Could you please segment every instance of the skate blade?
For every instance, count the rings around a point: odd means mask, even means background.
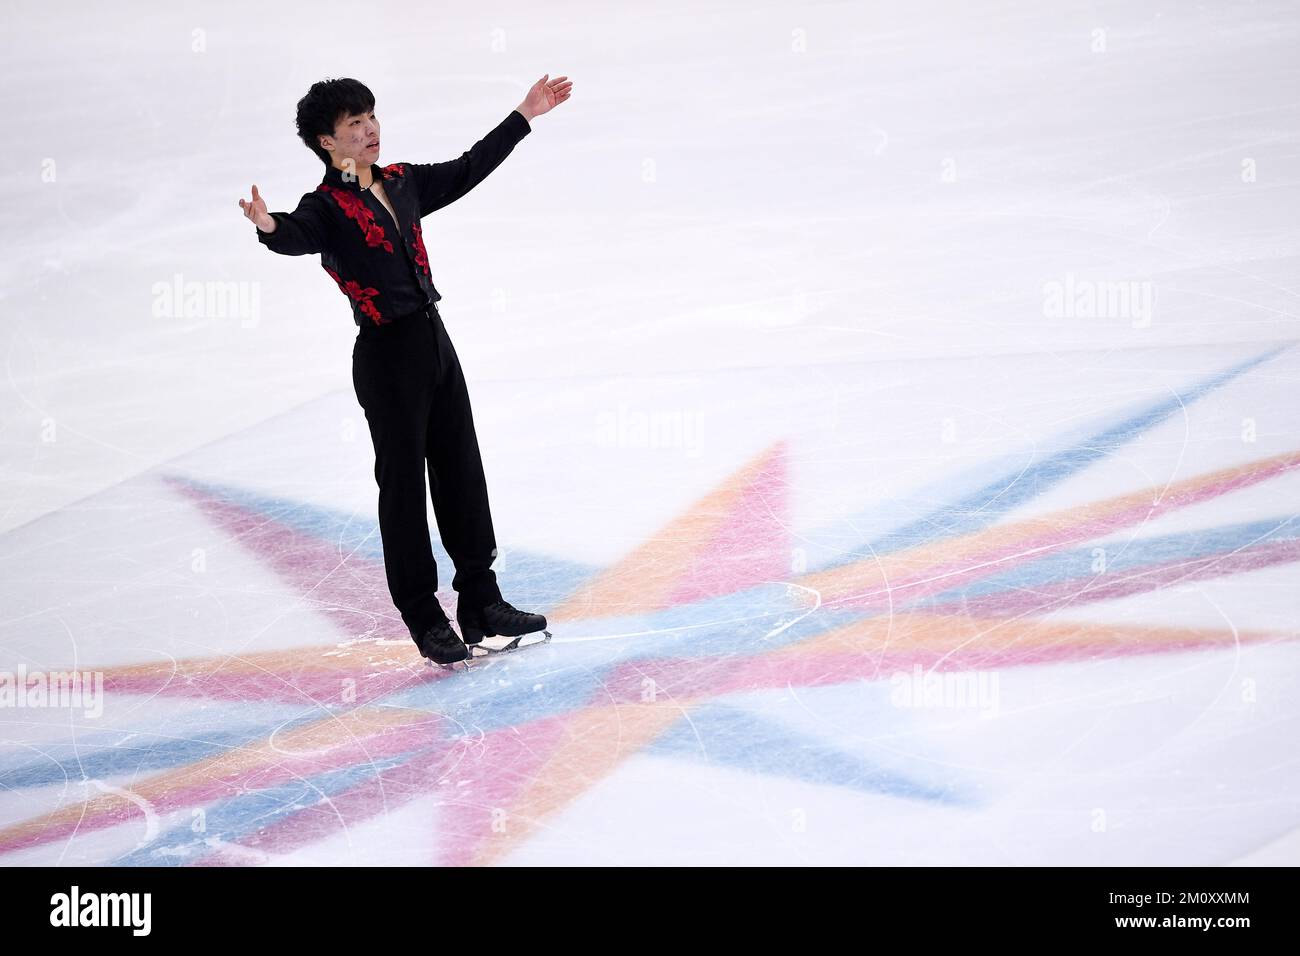
[[[514,637],[485,637],[479,644],[469,645],[472,659],[478,659],[525,650],[551,641],[552,636],[548,629]]]
[[[425,666],[428,668],[435,668],[445,671],[468,670],[474,656],[471,655],[459,661],[444,664],[436,662],[430,659],[425,659]]]

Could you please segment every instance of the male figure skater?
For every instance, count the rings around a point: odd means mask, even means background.
[[[545,75],[530,88],[522,103],[495,128],[457,159],[434,164],[400,163],[379,167],[380,127],[371,90],[353,78],[317,81],[297,105],[297,134],[326,166],[320,186],[303,196],[293,212],[270,212],[254,184],[251,200],[239,200],[245,216],[257,226],[257,239],[277,254],[320,254],[323,268],[348,298],[359,331],[353,349],[353,385],[368,422],[374,447],[379,519],[387,581],[392,599],[423,657],[445,666],[464,659],[485,636],[518,636],[546,628],[544,616],[520,611],[503,599],[491,566],[497,552],[485,480],[464,374],[436,306],[438,300],[419,220],[465,195],[495,169],[531,129],[531,122],[570,97],[572,82]],[[437,570],[432,555],[424,496],[426,469],[440,537],[455,566],[458,638],[437,599]]]

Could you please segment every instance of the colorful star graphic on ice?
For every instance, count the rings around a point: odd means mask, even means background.
[[[931,672],[1001,668],[1288,639],[1291,635],[1063,622],[1051,612],[1300,559],[1299,516],[1283,513],[1205,530],[1131,540],[1098,571],[1093,542],[1300,468],[1300,450],[1051,513],[1009,521],[1011,511],[1105,458],[1199,398],[1253,370],[1275,350],[1067,439],[1029,466],[1019,461],[999,474],[945,481],[946,502],[921,512],[897,511],[889,530],[855,538],[856,520],[795,538],[788,512],[788,443],[774,443],[611,567],[591,568],[539,554],[507,554],[503,585],[516,605],[546,612],[556,643],[453,673],[423,667],[388,599],[376,529],[325,509],[174,477],[171,485],[334,622],[345,639],[322,646],[114,667],[104,672],[109,693],[249,703],[249,721],[167,738],[141,730],[140,744],[82,739],[67,758],[3,764],[0,779],[11,789],[137,773],[130,790],[100,785],[83,799],[0,831],[0,854],[135,823],[148,838],[115,863],[244,864],[291,852],[432,794],[444,809],[427,836],[430,863],[498,862],[635,754],[647,752],[929,801],[977,805],[979,794],[961,784],[880,766],[812,735],[757,717],[728,697],[768,689],[861,684],[919,667]],[[204,827],[157,825],[167,814],[203,807]],[[254,704],[274,705],[259,722]]]

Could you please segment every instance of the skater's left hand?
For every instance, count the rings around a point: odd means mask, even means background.
[[[550,80],[546,74],[533,85],[518,108],[522,115],[531,122],[534,117],[544,114],[569,98],[572,85],[565,75]]]

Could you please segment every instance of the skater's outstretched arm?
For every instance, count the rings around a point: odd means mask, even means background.
[[[408,164],[420,197],[420,213],[422,217],[459,199],[481,182],[508,156],[518,142],[531,131],[531,121],[537,116],[549,111],[569,97],[572,83],[562,76],[550,81],[547,74],[534,84],[519,106],[494,129],[457,159],[437,164]]]
[[[328,218],[320,207],[318,197],[310,193],[303,196],[293,213],[280,212],[268,213],[265,201],[259,194],[257,186],[253,184],[251,202],[240,198],[240,205],[246,217],[256,224],[258,241],[273,251],[285,255],[302,255],[322,252],[325,245]]]

